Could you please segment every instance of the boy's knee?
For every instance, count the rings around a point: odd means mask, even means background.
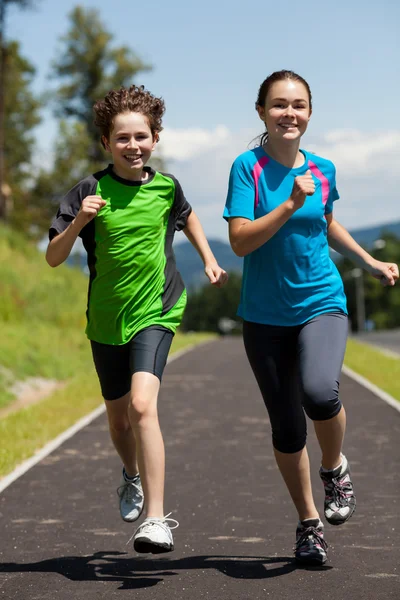
[[[156,415],[156,403],[151,399],[141,395],[132,396],[129,408],[130,414],[130,418],[133,418],[135,422],[138,422],[144,418],[151,417]]]

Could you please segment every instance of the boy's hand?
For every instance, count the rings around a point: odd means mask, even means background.
[[[205,273],[209,279],[211,284],[219,288],[226,284],[228,280],[228,274],[216,263],[214,264],[205,266]]]
[[[106,201],[97,195],[91,195],[93,196],[88,196],[83,200],[79,211],[76,217],[75,221],[77,221],[82,228],[93,219],[97,215],[101,208],[106,205]]]
[[[382,261],[375,260],[372,264],[369,271],[372,276],[380,281],[383,286],[394,286],[396,282],[399,277],[399,271],[398,266],[394,263],[380,262]]]

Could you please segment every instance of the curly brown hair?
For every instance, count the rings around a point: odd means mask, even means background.
[[[163,115],[165,111],[165,105],[163,99],[154,96],[142,86],[131,85],[128,89],[123,87],[118,90],[112,90],[101,100],[96,102],[93,107],[95,115],[94,123],[100,130],[102,135],[108,140],[113,127],[113,120],[119,114],[129,112],[139,112],[148,119],[153,138],[163,129],[161,124]],[[105,147],[103,140],[101,140],[103,147]]]

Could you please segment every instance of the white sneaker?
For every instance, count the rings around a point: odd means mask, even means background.
[[[180,524],[174,519],[170,519],[168,514],[165,518],[146,518],[133,535],[134,543],[133,541],[134,550],[139,553],[147,553],[158,554],[172,551],[174,548],[173,538],[171,530],[177,528]],[[173,527],[168,526],[168,522],[173,523]]]
[[[134,482],[129,482],[122,476],[121,484],[117,491],[119,498],[120,513],[123,520],[127,522],[134,522],[139,518],[143,510],[144,504],[144,496],[140,476],[136,478]]]

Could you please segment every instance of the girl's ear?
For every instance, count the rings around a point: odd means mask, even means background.
[[[264,123],[265,121],[265,108],[259,105],[257,105],[257,111],[260,118]]]
[[[103,135],[101,139],[103,145],[106,151],[111,152],[111,149],[108,141],[106,137]]]

